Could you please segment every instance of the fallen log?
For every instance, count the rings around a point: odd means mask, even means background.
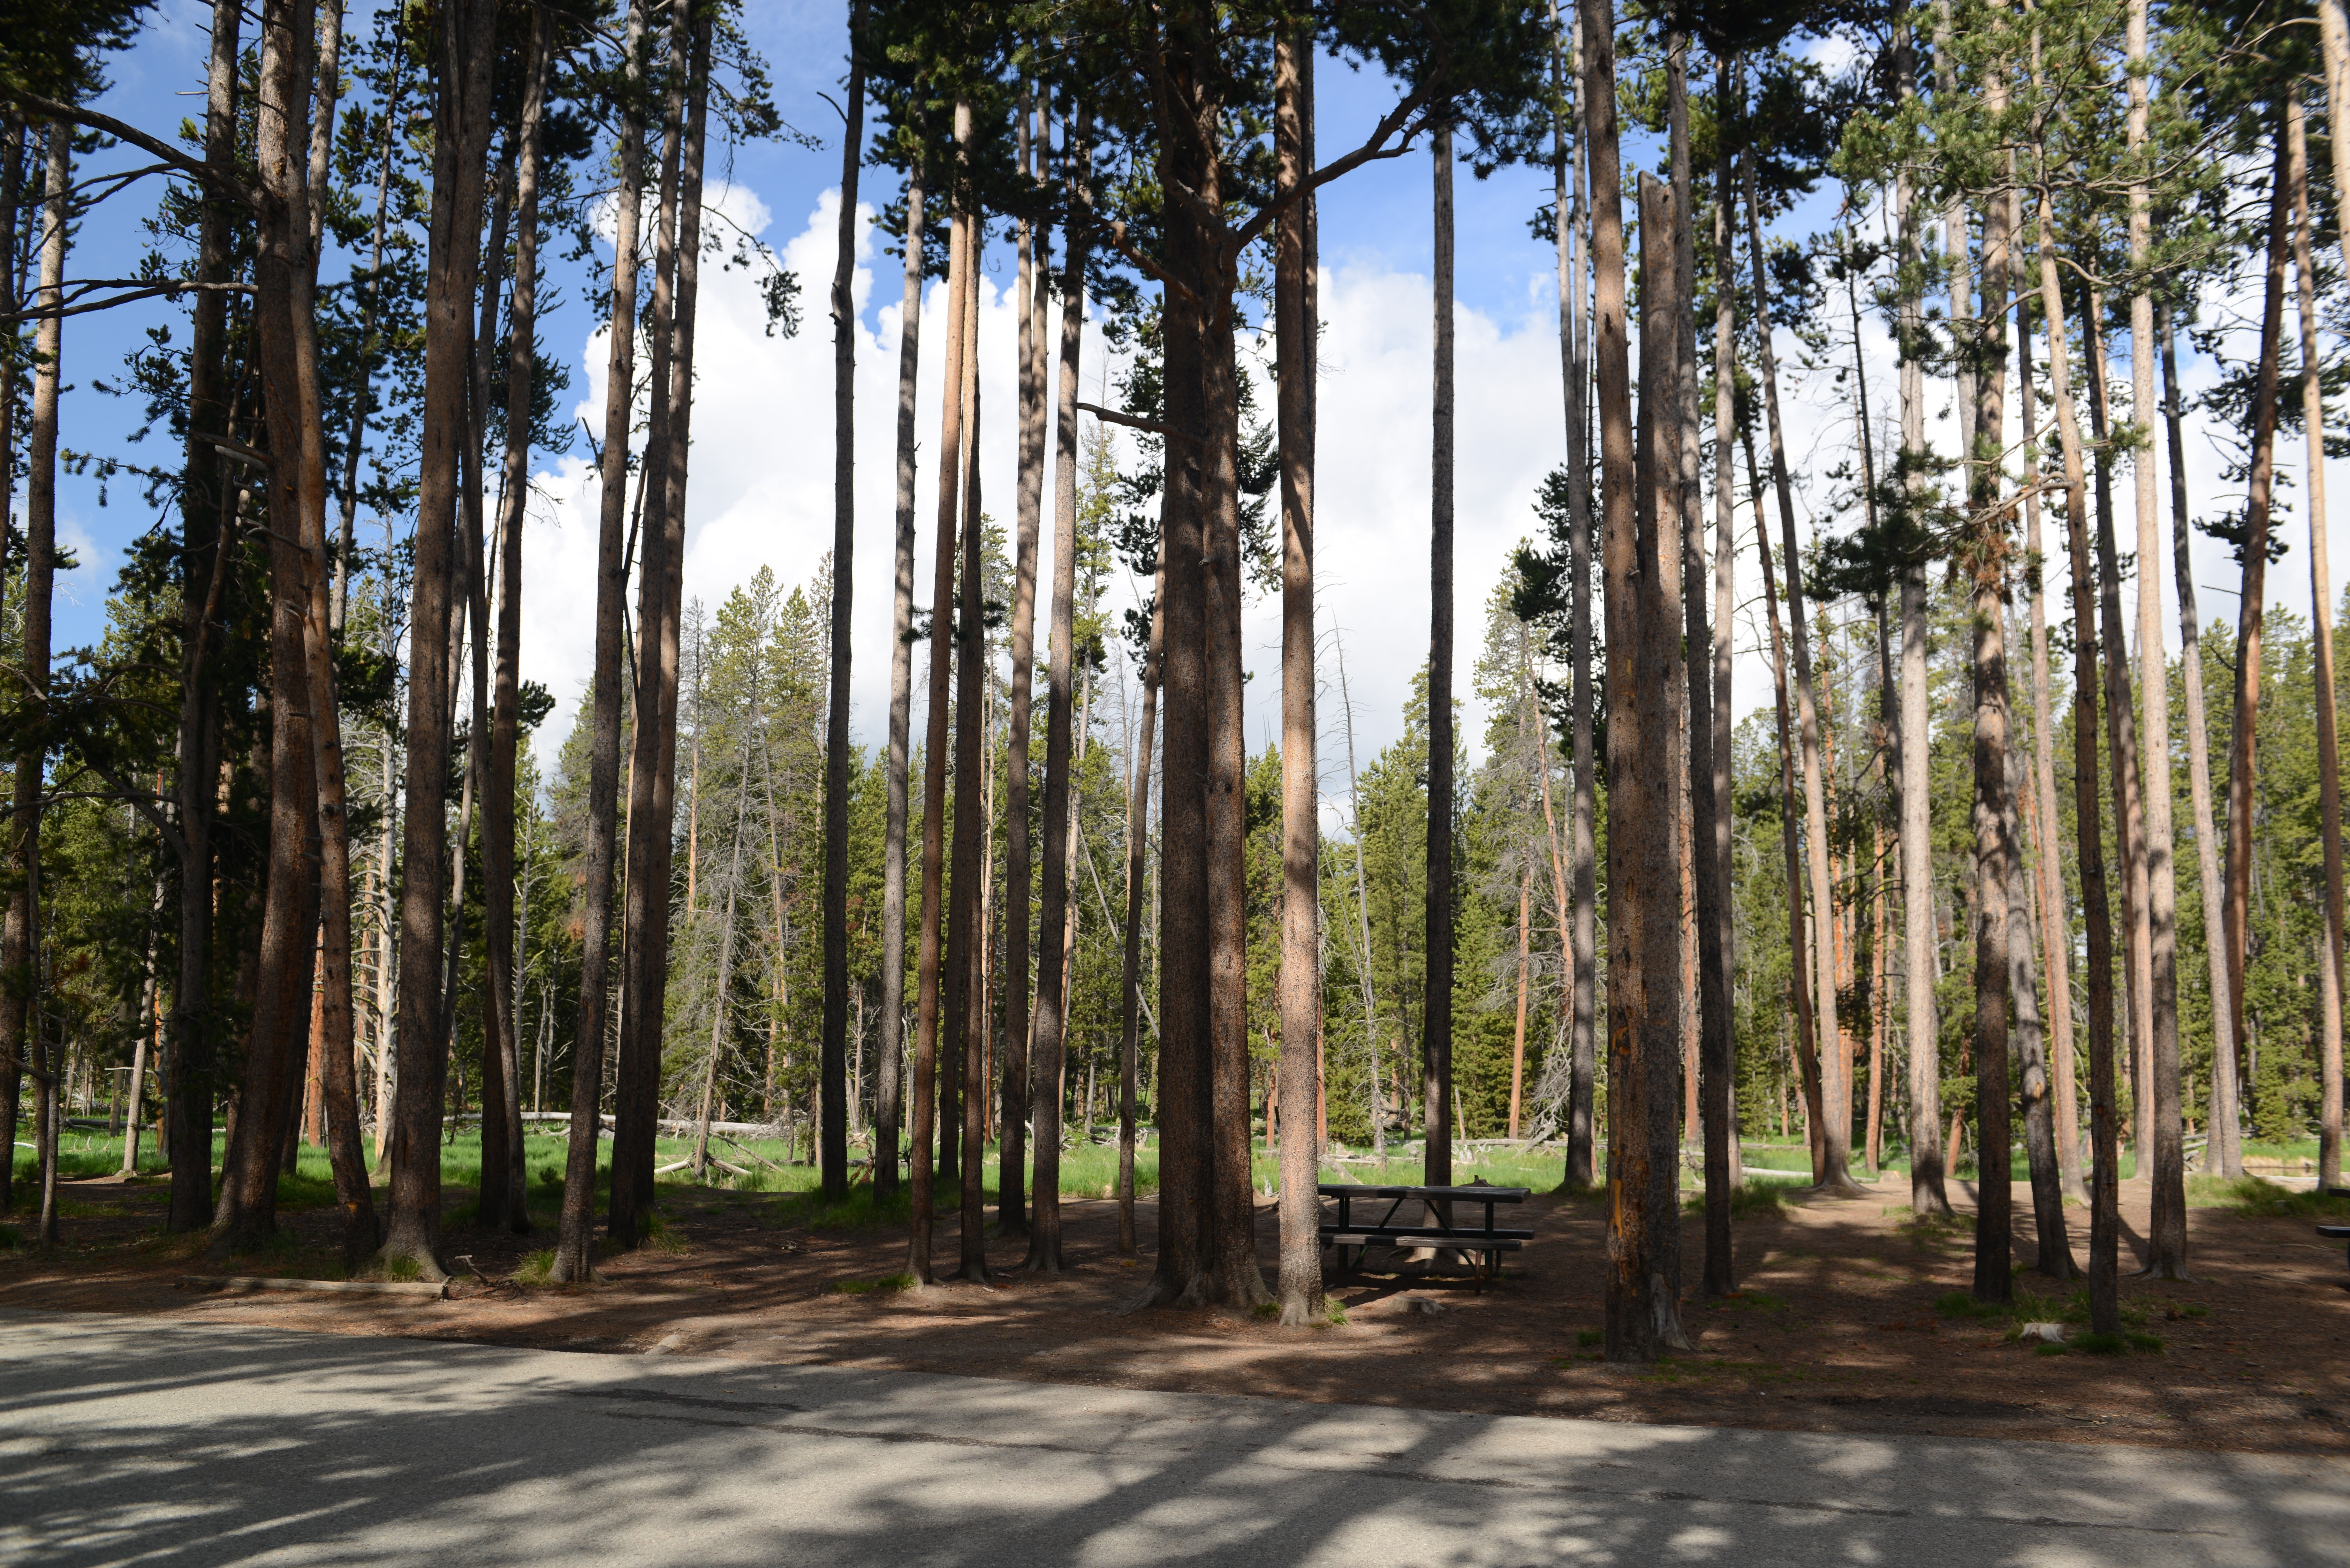
[[[410,1296],[438,1299],[446,1294],[446,1283],[418,1281],[332,1281],[265,1276],[188,1275],[178,1277],[182,1287],[240,1293],[269,1291]]]

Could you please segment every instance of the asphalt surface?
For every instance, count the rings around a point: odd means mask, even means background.
[[[0,1563],[358,1563],[499,1568],[511,1564],[731,1564],[1290,1565],[1623,1563],[2127,1565],[2350,1563],[2350,1468],[2338,1460],[2107,1446],[1784,1433],[1470,1415],[688,1358],[525,1351],[401,1339],[343,1337],[120,1317],[0,1313]]]

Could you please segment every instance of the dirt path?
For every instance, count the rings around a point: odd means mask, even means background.
[[[71,1184],[68,1247],[57,1255],[0,1254],[0,1306],[120,1313],[608,1353],[682,1353],[1137,1388],[1228,1393],[1439,1409],[1811,1430],[1913,1432],[2350,1454],[2350,1282],[2342,1251],[2301,1220],[2191,1212],[2191,1282],[2124,1281],[2124,1308],[2162,1346],[2120,1355],[2043,1355],[2007,1339],[2011,1323],[1942,1316],[1936,1302],[1969,1283],[1971,1221],[1921,1229],[1908,1221],[1905,1189],[1890,1180],[1867,1199],[1802,1201],[1739,1227],[1737,1298],[1685,1308],[1695,1351],[1638,1372],[1599,1362],[1604,1213],[1595,1201],[1544,1197],[1525,1206],[1537,1238],[1482,1295],[1466,1280],[1374,1276],[1334,1282],[1344,1325],[1292,1330],[1237,1314],[1120,1312],[1148,1277],[1153,1215],[1142,1207],[1143,1258],[1116,1255],[1116,1205],[1094,1199],[1066,1205],[1067,1274],[1048,1281],[1013,1274],[1022,1245],[990,1240],[1000,1286],[842,1293],[837,1282],[874,1281],[903,1268],[902,1233],[815,1231],[775,1225],[774,1197],[671,1189],[666,1244],[607,1261],[598,1286],[576,1291],[467,1285],[457,1300],[201,1294],[175,1283],[194,1263],[158,1238],[161,1190],[98,1181]],[[545,1239],[455,1234],[446,1247],[498,1282]],[[2017,1210],[2017,1289],[2048,1298],[2032,1315],[2058,1316],[2071,1291],[2026,1272],[2033,1245],[2028,1210]],[[290,1215],[288,1229],[331,1255],[333,1213]],[[2126,1235],[2143,1234],[2147,1189],[2131,1183],[2122,1192]],[[1276,1254],[1271,1208],[1259,1211],[1261,1257]],[[1695,1280],[1701,1235],[1685,1226],[1686,1277]],[[952,1260],[954,1217],[947,1217],[935,1255]]]

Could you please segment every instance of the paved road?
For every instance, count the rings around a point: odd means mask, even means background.
[[[447,1568],[549,1563],[1048,1565],[1513,1565],[1556,1563],[1825,1564],[2283,1564],[2350,1563],[2350,1469],[2336,1461],[2107,1447],[1776,1433],[1461,1415],[654,1356],[619,1357],[82,1316],[0,1313],[0,1561],[15,1564],[411,1563]]]

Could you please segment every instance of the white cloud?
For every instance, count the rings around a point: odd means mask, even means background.
[[[1425,277],[1365,265],[1324,272],[1317,532],[1322,627],[1343,635],[1360,762],[1393,738],[1428,642],[1431,310]],[[834,348],[823,297],[832,274],[838,196],[829,190],[778,249],[806,286],[806,325],[795,339],[766,337],[762,299],[747,274],[707,265],[702,275],[685,592],[713,603],[765,564],[785,583],[806,583],[832,543]],[[1516,542],[1534,529],[1533,496],[1565,447],[1555,289],[1538,266],[1521,317],[1505,321],[1467,307],[1457,311],[1456,692],[1469,693],[1488,598]],[[876,245],[868,210],[858,226],[853,722],[859,742],[877,744],[886,715],[895,504],[895,414],[902,273]],[[591,669],[598,484],[584,455],[568,456],[543,473],[529,530],[524,616],[525,669],[559,699],[541,738],[551,761]],[[1804,542],[1836,489],[1828,471],[1851,460],[1855,427],[1827,364],[1806,372],[1791,333],[1777,339],[1789,459]],[[997,247],[982,287],[983,492],[991,515],[1008,524],[1014,485],[1014,315],[1007,250]],[[919,385],[918,600],[926,601],[933,538],[943,289],[928,287]],[[1741,715],[1771,701],[1753,530],[1741,468],[1737,709]],[[1278,595],[1253,603],[1243,624],[1251,747],[1278,732]],[[1898,416],[1892,343],[1873,313],[1864,310],[1862,335],[1880,470],[1891,458]],[[2202,419],[2189,416],[2189,492],[2201,515],[2230,504]],[[2294,551],[2270,573],[2271,601],[2307,609],[2306,524],[2280,522]],[[600,330],[584,344],[581,412],[600,433],[605,350]],[[1929,383],[1929,441],[1946,453],[1958,445],[1949,382]],[[2063,619],[2065,570],[2059,516],[2046,517],[2052,621]],[[2177,644],[2167,474],[2161,485],[2165,639]],[[712,201],[754,234],[769,226],[767,210],[747,191],[721,190]],[[2199,583],[2232,588],[2233,562],[2198,535]],[[1339,762],[1335,670],[1325,669],[1325,778]],[[2125,553],[2135,547],[2130,473],[2115,474],[2116,515]],[[1102,343],[1089,327],[1083,376],[1088,400],[1098,396]],[[2232,595],[2206,590],[2201,613],[2233,617]],[[2209,360],[2182,366],[2190,395],[2214,377]],[[1472,703],[1462,726],[1472,750],[1484,726]],[[2279,466],[2299,470],[2299,442],[2284,441]],[[1048,487],[1042,559],[1051,560],[1053,517]],[[1774,556],[1781,545],[1774,502],[1767,508]],[[2335,472],[2334,494],[2350,494],[2350,472]],[[2349,543],[2336,527],[2334,557],[2350,561]],[[2126,359],[2116,363],[2116,392],[2126,395]]]

